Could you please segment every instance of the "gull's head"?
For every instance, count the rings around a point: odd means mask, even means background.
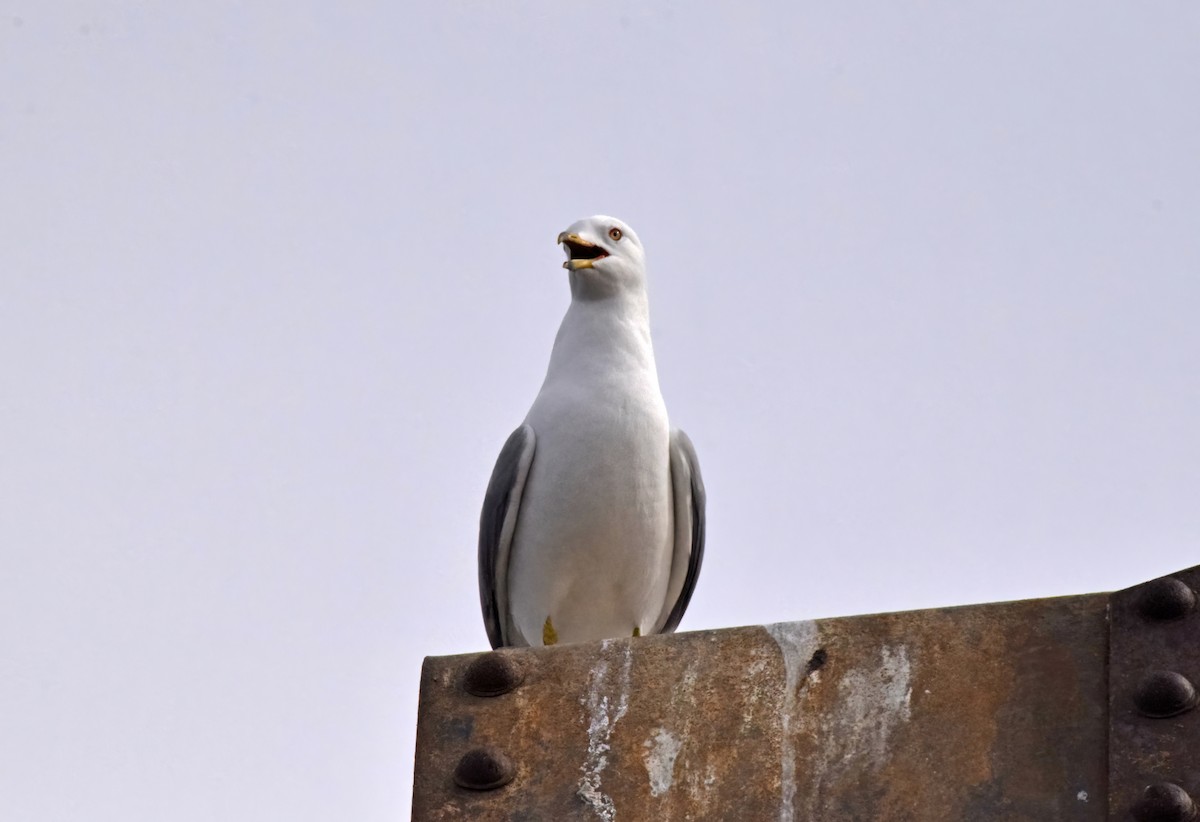
[[[623,290],[645,288],[645,262],[642,246],[635,232],[621,220],[611,217],[598,215],[577,221],[559,234],[557,240],[564,248],[567,258],[562,266],[571,272],[572,291],[581,296],[606,296]]]

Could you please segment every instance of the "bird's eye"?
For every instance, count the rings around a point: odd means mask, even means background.
[[[620,229],[616,227],[611,227],[608,232],[608,236],[614,241],[618,241],[623,237],[622,233]]]

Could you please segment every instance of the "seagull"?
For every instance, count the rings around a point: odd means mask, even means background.
[[[572,224],[556,238],[565,250],[572,299],[555,339],[545,380],[525,419],[504,444],[489,482],[481,514],[478,557],[480,594],[484,622],[492,647],[550,645],[675,631],[692,597],[703,558],[706,495],[694,447],[684,431],[670,428],[653,358],[643,245],[627,224],[609,216],[594,216]]]

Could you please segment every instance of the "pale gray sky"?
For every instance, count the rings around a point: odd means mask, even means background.
[[[655,343],[667,406],[696,443],[710,494],[708,555],[684,630],[1120,588],[1198,562],[1200,549],[1200,10],[1195,3],[446,3],[0,2],[0,819],[45,821],[394,820],[407,817],[420,659],[487,647],[476,596],[475,545],[478,509],[496,453],[537,392],[568,293],[554,236],[574,219],[601,211],[630,221],[648,248]]]

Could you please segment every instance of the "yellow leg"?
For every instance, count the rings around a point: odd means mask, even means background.
[[[640,626],[635,625],[633,630],[632,637],[638,637],[642,636]]]
[[[558,640],[557,633],[549,615],[544,622],[542,635],[543,645],[548,646],[556,644]]]

